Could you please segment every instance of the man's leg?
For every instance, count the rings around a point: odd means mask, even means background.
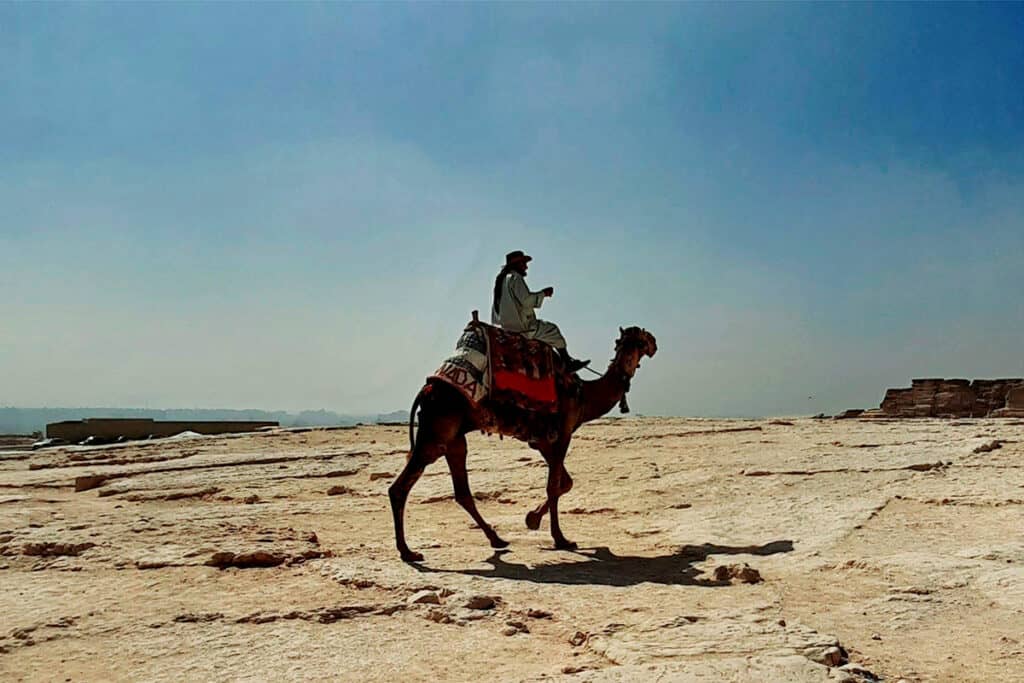
[[[568,354],[564,337],[556,325],[547,321],[537,320],[537,328],[532,337],[537,340],[545,342],[555,348],[570,372],[575,372],[585,367],[589,364],[590,360],[582,361],[574,359]]]

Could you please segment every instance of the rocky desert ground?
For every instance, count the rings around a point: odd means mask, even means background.
[[[519,442],[475,435],[470,438],[470,480],[484,516],[512,545],[496,553],[452,497],[444,461],[433,464],[412,494],[406,518],[410,545],[426,555],[419,565],[402,564],[395,549],[386,487],[405,463],[407,429],[395,426],[286,431],[12,452],[0,456],[0,679],[7,681],[357,680],[776,681],[1024,681],[1024,422],[1017,420],[713,420],[633,418],[600,420],[580,429],[566,463],[576,486],[562,501],[563,527],[579,551],[553,551],[546,521],[539,531],[527,531],[523,517],[543,496],[546,467],[538,455]]]

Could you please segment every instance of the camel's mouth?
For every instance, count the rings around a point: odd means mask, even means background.
[[[648,357],[652,357],[656,354],[657,350],[657,344],[655,339],[652,334],[644,332],[646,333],[646,337],[643,351]]]
[[[616,350],[627,348],[635,348],[640,351],[641,355],[645,355],[649,357],[653,357],[657,351],[657,344],[654,336],[644,329],[637,327],[631,327],[626,329],[620,328],[621,335],[616,345]]]

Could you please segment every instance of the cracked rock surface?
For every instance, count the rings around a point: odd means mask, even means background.
[[[407,539],[425,561],[404,565],[395,549],[387,487],[405,463],[406,428],[390,426],[278,431],[0,454],[0,681],[356,680],[779,681],[1019,681],[1024,650],[1024,422],[1017,420],[719,420],[632,418],[599,420],[579,430],[565,464],[576,484],[561,502],[563,531],[580,545],[578,551],[553,551],[546,519],[538,531],[527,530],[523,517],[543,499],[546,469],[541,457],[516,441],[470,435],[469,476],[479,509],[511,547],[495,552],[454,499],[444,460],[431,466],[413,491],[406,512]]]

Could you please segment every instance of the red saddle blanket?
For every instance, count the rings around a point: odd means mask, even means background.
[[[556,376],[557,370],[554,360],[554,350],[550,345],[489,325],[482,325],[488,335],[488,357],[491,380],[489,399],[494,402],[510,402],[532,411],[553,412],[557,410]]]

